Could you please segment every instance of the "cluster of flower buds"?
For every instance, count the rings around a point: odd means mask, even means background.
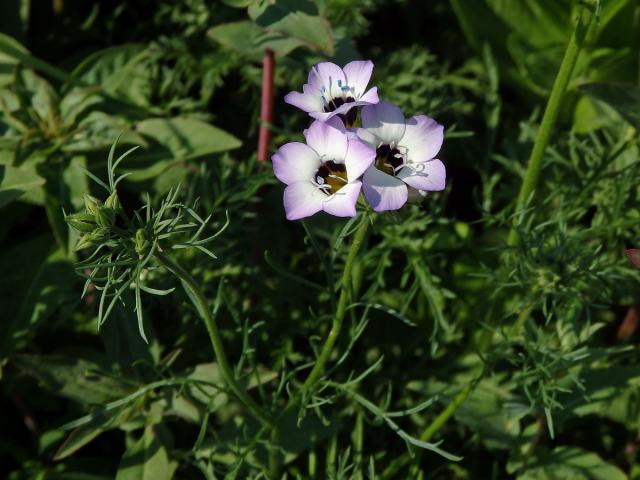
[[[78,251],[91,248],[103,242],[109,238],[111,229],[114,225],[120,205],[116,191],[113,191],[103,204],[100,200],[90,195],[84,195],[85,211],[65,216],[65,222],[81,234],[74,250]]]
[[[304,132],[306,143],[292,142],[281,146],[272,158],[274,172],[277,178],[287,185],[284,192],[284,205],[287,218],[293,220],[310,216],[320,211],[342,217],[351,217],[356,215],[356,204],[362,190],[366,199],[375,211],[398,210],[409,200],[422,198],[429,191],[439,191],[445,188],[446,171],[442,162],[436,158],[444,139],[443,126],[427,116],[419,115],[406,119],[398,107],[388,102],[379,100],[377,87],[366,90],[374,68],[372,61],[352,61],[342,68],[328,61],[313,66],[302,93],[290,92],[284,101],[307,112],[315,120]],[[361,113],[358,126],[358,107]]]

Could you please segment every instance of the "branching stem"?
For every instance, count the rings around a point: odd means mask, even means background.
[[[184,289],[205,323],[209,335],[216,359],[224,379],[228,387],[243,405],[248,409],[251,414],[263,424],[273,427],[275,423],[271,416],[250,397],[243,387],[239,385],[227,358],[216,322],[199,286],[193,277],[177,263],[163,253],[158,252],[154,255],[158,263],[178,277]]]

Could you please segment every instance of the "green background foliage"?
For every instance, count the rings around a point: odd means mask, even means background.
[[[269,456],[280,457],[279,478],[640,479],[640,368],[638,364],[639,274],[624,256],[624,249],[638,246],[640,165],[640,6],[636,0],[400,0],[206,0],[158,1],[4,0],[0,6],[0,477],[11,479],[165,479],[270,478]],[[107,319],[102,316],[100,281],[86,283],[75,266],[89,255],[74,249],[79,235],[65,225],[65,214],[84,209],[83,195],[108,196],[85,172],[107,181],[109,150],[118,136],[117,156],[139,145],[119,166],[118,193],[124,212],[162,210],[168,201],[207,237],[229,226],[205,248],[193,240],[174,245],[171,254],[199,284],[209,302],[238,383],[268,411],[281,411],[312,367],[330,327],[355,222],[319,215],[304,222],[285,221],[280,186],[269,167],[256,161],[262,52],[272,48],[276,61],[272,148],[300,138],[309,118],[281,100],[288,91],[300,90],[310,67],[320,61],[374,60],[373,79],[382,97],[399,105],[407,115],[427,114],[446,126],[445,143],[440,155],[447,168],[447,189],[398,212],[376,215],[353,266],[344,327],[324,377],[297,411],[286,411],[278,438],[268,436],[228,388],[198,313],[174,276],[150,263],[125,281]],[[596,13],[560,107],[535,193],[519,211],[515,203],[548,97],[583,3]],[[448,408],[453,416],[436,428],[433,421]],[[520,242],[509,247],[507,237],[514,224]]]

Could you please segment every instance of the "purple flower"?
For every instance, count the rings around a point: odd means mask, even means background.
[[[356,204],[362,185],[359,178],[372,163],[375,157],[375,151],[356,138],[348,138],[340,119],[335,118],[325,123],[315,120],[305,133],[306,143],[293,142],[283,145],[272,157],[274,173],[278,179],[287,185],[284,194],[284,205],[287,219],[294,220],[310,216],[322,210],[330,214],[341,217],[351,217],[356,215]]]
[[[347,127],[352,127],[356,119],[356,106],[377,104],[379,100],[376,86],[365,92],[373,70],[373,61],[351,61],[342,69],[335,64],[330,62],[319,63],[310,70],[308,78],[308,83],[303,85],[303,93],[291,92],[285,96],[285,102],[295,106],[310,114],[310,116],[318,120],[326,121],[336,115],[340,116]]]
[[[405,119],[400,109],[391,103],[382,101],[376,105],[366,106],[362,109],[361,116],[362,128],[357,129],[357,136],[376,151],[376,160],[365,172],[363,178],[363,190],[365,196],[375,211],[397,210],[407,202],[410,189],[415,189],[423,193],[427,191],[439,191],[445,188],[446,171],[442,162],[435,158],[443,143],[443,126],[427,116],[421,115]]]

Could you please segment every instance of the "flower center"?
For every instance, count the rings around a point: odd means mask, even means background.
[[[332,160],[325,162],[316,171],[314,180],[319,189],[323,191],[326,195],[331,195],[337,192],[341,188],[348,183],[345,165],[337,163]]]
[[[391,145],[383,144],[376,149],[375,167],[379,170],[390,175],[395,176],[402,166],[404,166],[405,161],[404,156],[397,147],[392,147]]]
[[[332,98],[329,102],[325,104],[324,109],[325,112],[331,112],[335,110],[339,107],[346,103],[350,103],[355,101],[354,97],[350,96],[345,98],[343,97]],[[347,128],[351,128],[355,125],[357,114],[357,108],[350,108],[346,113],[337,115],[340,117]]]
[[[337,80],[337,84],[343,96],[328,99],[328,102],[324,94],[327,88],[323,87],[322,88],[324,104],[323,110],[328,113],[334,111],[346,103],[356,102],[354,88],[343,84],[341,80]],[[347,128],[350,128],[354,126],[356,121],[357,113],[356,109],[351,108],[344,114],[338,114]]]

